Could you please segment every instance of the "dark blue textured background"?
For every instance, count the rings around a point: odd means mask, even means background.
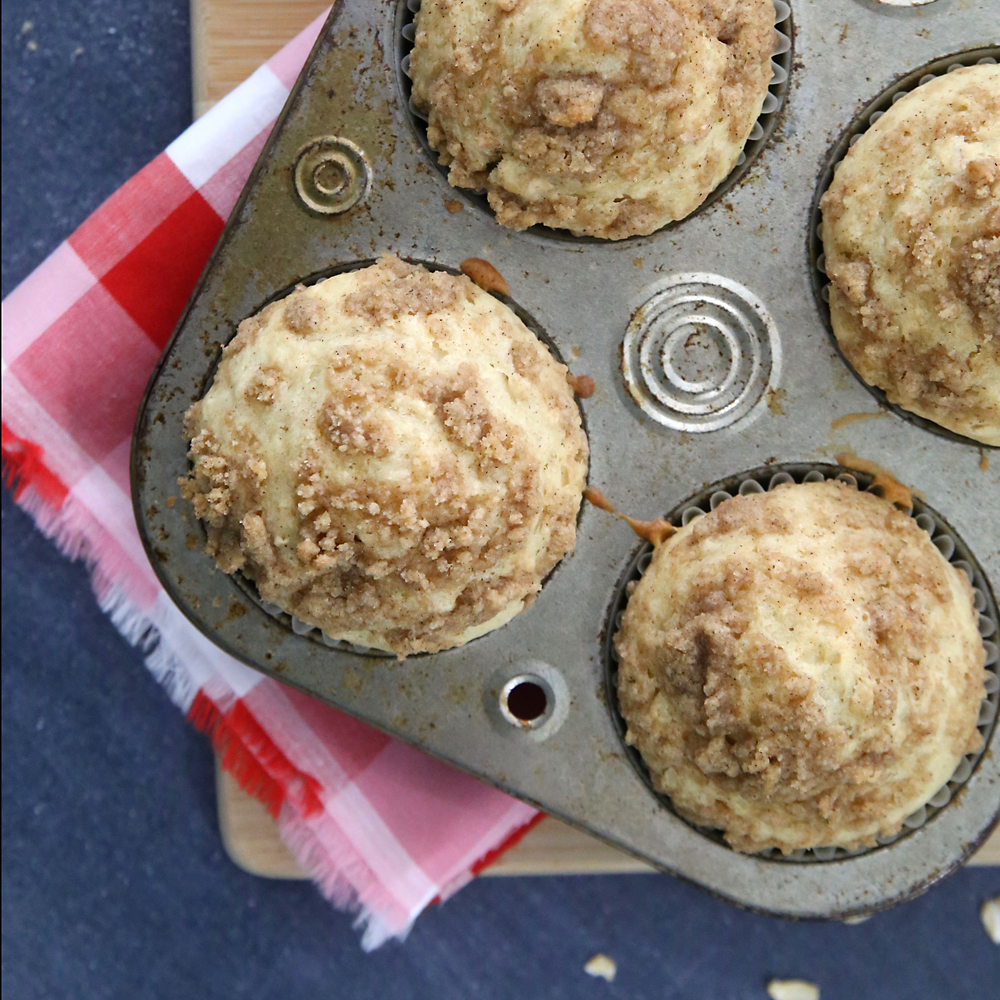
[[[1000,892],[1000,869],[968,869],[917,900],[858,926],[789,923],[741,912],[665,875],[480,879],[422,917],[407,941],[364,956],[349,917],[332,910],[309,884],[265,881],[238,871],[222,850],[215,819],[212,762],[208,744],[188,727],[94,603],[85,569],[63,560],[3,491],[2,987],[5,998],[337,998],[658,998],[762,998],[768,977],[800,976],[820,983],[824,998],[991,998],[1000,996],[1000,950],[989,942],[978,920],[980,902]],[[110,193],[163,148],[190,120],[188,0],[5,0],[2,9],[3,101],[3,294],[7,293]],[[586,977],[581,966],[597,950],[616,958],[620,971],[613,985]]]

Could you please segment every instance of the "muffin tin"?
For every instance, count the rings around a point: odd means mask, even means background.
[[[813,206],[839,139],[874,96],[933,60],[978,51],[997,29],[988,0],[905,8],[848,0],[792,5],[794,61],[772,132],[730,187],[693,216],[652,235],[619,242],[568,239],[547,230],[512,233],[446,183],[409,113],[400,39],[406,0],[346,0],[335,7],[149,385],[137,424],[132,459],[134,507],[145,546],[163,586],[193,623],[230,654],[735,903],[792,917],[850,917],[880,909],[918,893],[961,863],[990,832],[1000,807],[1000,759],[989,750],[969,765],[960,793],[897,841],[855,856],[814,857],[808,864],[733,852],[714,834],[687,825],[651,790],[622,740],[609,684],[609,632],[623,581],[637,559],[637,541],[626,524],[586,504],[580,514],[577,549],[552,572],[532,608],[504,627],[458,649],[399,661],[360,650],[328,647],[319,633],[268,613],[249,585],[215,570],[202,550],[203,532],[175,485],[188,471],[182,414],[209,384],[219,353],[239,322],[297,283],[370,262],[387,250],[413,261],[454,268],[466,257],[486,257],[510,282],[513,303],[526,312],[577,374],[593,376],[598,391],[583,404],[591,448],[590,483],[631,516],[655,517],[747,468],[829,470],[839,454],[852,451],[887,468],[919,493],[930,517],[975,568],[993,658],[998,635],[991,581],[1000,581],[1000,454],[935,433],[881,406],[841,360],[817,306]],[[982,727],[995,740],[996,682]]]

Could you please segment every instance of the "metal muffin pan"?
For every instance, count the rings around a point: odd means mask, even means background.
[[[222,648],[246,662],[737,904],[794,918],[845,918],[881,909],[914,895],[959,865],[989,834],[1000,807],[1000,757],[987,750],[957,797],[923,826],[889,846],[856,857],[802,865],[739,854],[682,821],[647,787],[619,737],[606,688],[606,622],[637,542],[627,525],[586,504],[580,515],[577,548],[554,570],[532,607],[508,625],[459,649],[399,661],[326,646],[270,615],[233,579],[214,569],[201,548],[202,530],[175,485],[188,471],[182,414],[202,394],[220,350],[241,320],[299,280],[376,258],[382,251],[451,268],[472,256],[489,259],[510,282],[513,300],[535,319],[576,374],[593,376],[598,391],[583,404],[591,447],[590,482],[634,517],[653,517],[739,470],[785,463],[829,463],[848,450],[881,464],[919,492],[977,558],[987,584],[1000,582],[1000,464],[978,447],[935,435],[876,405],[836,352],[813,297],[808,247],[813,196],[832,147],[874,93],[935,58],[980,47],[997,28],[989,0],[901,9],[849,0],[793,5],[795,63],[773,133],[740,180],[713,205],[660,233],[616,243],[506,230],[448,186],[411,124],[395,40],[404,0],[344,0],[335,7],[150,383],[137,423],[132,459],[133,499],[140,532],[160,581],[190,620]],[[546,695],[546,709],[530,723],[518,722],[510,700],[520,677],[537,684]],[[626,333],[638,359],[631,388],[624,376]]]

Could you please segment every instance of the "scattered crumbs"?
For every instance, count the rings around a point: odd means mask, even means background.
[[[916,36],[928,40],[932,37],[928,29],[924,28],[915,32]]]
[[[574,359],[578,359],[582,353],[581,347],[575,346],[571,348],[571,354]]]
[[[980,456],[979,469],[985,472],[989,470],[990,463],[989,462],[989,453],[984,449],[980,449]]]
[[[32,31],[34,27],[34,23],[30,20],[26,20],[22,25],[20,32],[20,35],[23,36],[27,34]]]
[[[192,551],[198,547],[199,542],[198,537],[192,534],[188,534],[186,537],[186,545],[188,549]]]
[[[445,207],[449,214],[456,214],[463,211],[463,203],[458,200],[445,200]]]
[[[344,672],[343,681],[343,687],[349,691],[356,695],[360,692],[363,683],[359,674],[350,667]]]
[[[177,500],[176,496],[170,496],[165,499],[165,504],[167,508],[171,508],[176,505]]]
[[[845,23],[842,28],[839,38],[839,44],[843,44],[847,40],[849,32],[849,24]]]
[[[634,257],[633,260],[633,265],[638,268],[642,270],[644,259],[641,257]]]
[[[767,395],[767,406],[770,412],[775,416],[784,414],[783,405],[787,395],[785,390],[780,389],[769,389]]]
[[[71,61],[75,62],[78,57],[84,54],[85,50],[83,46],[77,46],[73,51],[71,55]]]
[[[855,423],[869,420],[882,418],[887,416],[887,411],[881,409],[876,411],[868,412],[849,413],[837,418],[831,422],[831,430],[837,430],[848,425]]]
[[[850,916],[843,919],[842,923],[849,926],[853,926],[861,924],[871,919],[872,914],[858,914],[860,915]]]
[[[38,51],[38,43],[33,39],[28,41],[26,47],[28,51],[33,52]]]
[[[216,608],[220,607],[220,600],[217,596],[216,598],[214,598],[212,603],[214,608]]]
[[[984,902],[980,910],[981,919],[986,932],[994,944],[1000,945],[1000,896]]]
[[[584,967],[584,971],[590,976],[603,978],[608,982],[612,982],[615,978],[617,970],[617,965],[610,957],[602,953],[598,953],[588,960]]]
[[[819,1000],[820,990],[815,984],[801,980],[771,980],[767,985],[767,992],[771,1000]]]
[[[230,605],[227,616],[226,621],[229,622],[236,620],[246,615],[247,611],[246,607],[238,602],[233,601]]]

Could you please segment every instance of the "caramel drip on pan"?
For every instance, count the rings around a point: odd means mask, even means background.
[[[486,260],[478,258],[470,258],[463,261],[459,266],[461,271],[482,289],[488,292],[498,292],[507,296],[511,295],[509,285],[496,268]]]
[[[591,397],[595,391],[596,384],[593,378],[589,376],[576,376],[568,372],[566,378],[567,382],[575,394],[582,399],[587,399]]]
[[[618,514],[613,505],[605,497],[602,492],[593,487],[587,486],[583,492],[583,496],[594,506],[609,513]]]
[[[854,423],[875,419],[879,419],[887,416],[886,411],[878,410],[880,411],[851,413],[847,414],[835,419],[831,423],[831,429],[836,430]]]
[[[853,470],[873,475],[873,486],[881,489],[883,498],[889,502],[911,510],[913,506],[913,495],[911,490],[902,484],[889,472],[877,464],[859,457],[850,452],[846,452],[835,455],[837,463]]]
[[[618,517],[628,523],[637,536],[657,547],[665,540],[675,534],[677,530],[673,525],[661,518],[648,521],[637,520],[620,513],[600,491],[592,487],[587,487],[584,491],[584,497],[594,506]]]

